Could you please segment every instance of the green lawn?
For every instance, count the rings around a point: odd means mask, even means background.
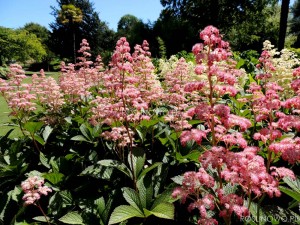
[[[11,126],[7,126],[7,125],[10,121],[9,115],[10,111],[10,110],[7,105],[7,104],[2,96],[0,96],[0,136],[2,136],[6,134],[10,129],[14,128],[14,130],[10,135],[11,138],[16,137],[22,135],[22,134],[19,128],[16,128]],[[57,80],[59,75],[59,73],[57,72],[54,72],[50,73],[46,73],[47,76],[51,76]],[[26,78],[25,78],[23,82],[26,83],[31,83],[31,77],[29,76]],[[34,74],[31,72],[26,72],[27,76],[29,74]]]

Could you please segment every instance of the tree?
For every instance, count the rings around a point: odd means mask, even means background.
[[[95,57],[99,54],[103,55],[105,50],[111,51],[114,49],[115,39],[115,32],[108,28],[107,24],[99,19],[98,13],[94,11],[93,4],[88,0],[57,0],[59,8],[52,7],[52,13],[56,18],[55,22],[50,24],[50,28],[52,29],[51,40],[51,49],[61,57],[66,58],[74,58],[73,32],[75,32],[76,37],[75,44],[75,49],[80,49],[80,44],[82,39],[87,39],[89,43],[92,50],[92,53]],[[61,11],[63,5],[71,4],[80,9],[82,13],[82,21],[78,23],[72,27],[70,23],[62,23],[58,13]]]
[[[293,46],[293,47],[298,48],[300,47],[300,1],[298,0],[296,0],[294,3],[294,4],[291,9],[292,15],[293,15],[291,20],[290,21],[290,29],[289,33],[295,36],[296,36],[296,40]]]
[[[41,68],[45,69],[47,66],[47,70],[50,71],[50,62],[56,57],[54,53],[51,51],[49,47],[50,43],[50,31],[45,27],[37,23],[32,23],[32,22],[24,25],[23,29],[27,31],[31,34],[34,34],[41,42],[46,52],[46,54],[43,58],[41,63],[37,63],[31,64],[29,69],[33,71],[37,71],[41,69]]]
[[[282,0],[281,7],[280,24],[279,38],[278,45],[278,49],[279,51],[283,49],[284,47],[285,40],[287,28],[287,22],[289,10],[289,6],[290,0]]]
[[[150,27],[146,24],[144,24],[141,20],[134,16],[129,14],[126,14],[119,19],[117,30],[117,35],[116,33],[117,38],[124,37],[126,37],[128,42],[133,46],[137,44],[140,44],[145,40],[149,41],[149,33],[151,33],[151,31]]]
[[[218,28],[223,35],[224,33],[224,39],[232,38],[232,35],[238,31],[238,35],[234,38],[238,41],[239,35],[241,32],[243,35],[243,43],[238,42],[233,46],[235,50],[244,50],[245,47],[251,47],[261,49],[261,44],[259,44],[263,36],[265,38],[268,36],[263,28],[265,24],[268,14],[262,13],[267,7],[273,7],[279,1],[275,0],[259,0],[255,1],[251,0],[161,0],[161,3],[164,7],[164,17],[175,18],[181,21],[185,26],[189,26],[193,33],[196,34],[201,30],[208,25],[212,25]],[[251,44],[247,45],[246,40],[251,40]]]
[[[44,56],[46,55],[46,51],[44,47],[39,38],[34,34],[23,29],[19,29],[15,30],[10,28],[0,27],[0,66],[7,60],[12,61],[12,60],[19,61],[24,63],[28,60],[32,60],[41,61]]]
[[[224,35],[227,40],[229,40],[233,49],[236,50],[242,51],[250,49],[260,51],[263,46],[262,43],[266,40],[272,41],[270,42],[277,45],[278,41],[279,25],[280,17],[280,4],[269,4],[261,11],[253,12],[245,11],[245,15],[251,19],[245,20],[231,26],[228,30],[224,30],[225,35]],[[260,26],[257,25],[260,24]]]
[[[153,27],[153,33],[156,37],[160,37],[164,43],[166,48],[167,57],[168,57],[177,53],[184,50],[190,52],[194,44],[198,42],[199,35],[197,30],[192,26],[191,26],[189,22],[185,21],[179,17],[175,17],[171,15],[168,12],[162,11],[160,17],[155,23]],[[158,40],[155,44],[156,49],[154,49],[153,54],[155,55],[159,55],[159,51]]]
[[[40,25],[41,24],[31,22],[26,24],[25,24],[23,28],[21,28],[27,31],[32,34],[33,34],[37,35],[35,36],[40,39],[41,43],[47,45],[47,44],[49,40],[50,35],[50,31],[45,27]]]
[[[78,23],[82,22],[82,13],[80,9],[71,4],[67,4],[69,5],[62,5],[62,7],[59,13],[58,17],[62,24],[69,24],[72,30],[73,42],[73,51],[74,63],[76,63],[76,47],[75,42],[76,38],[75,31],[75,24]]]

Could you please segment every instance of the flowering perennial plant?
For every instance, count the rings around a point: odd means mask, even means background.
[[[11,160],[22,156],[24,161],[29,160],[28,165],[21,160],[16,160],[21,164],[9,168],[17,168],[33,164],[42,170],[57,192],[51,199],[49,209],[54,211],[51,219],[55,221],[59,211],[80,210],[87,224],[93,224],[92,220],[101,218],[101,224],[113,224],[125,221],[117,218],[108,218],[108,214],[114,215],[124,208],[131,209],[132,217],[147,218],[150,214],[162,218],[173,219],[174,215],[172,202],[180,198],[181,207],[186,207],[192,222],[199,224],[229,224],[253,214],[252,206],[256,204],[258,214],[266,199],[283,197],[279,184],[286,178],[296,179],[296,175],[288,166],[297,166],[300,160],[300,87],[300,68],[293,69],[298,62],[290,53],[283,51],[280,56],[267,41],[256,67],[256,76],[245,83],[245,71],[236,68],[237,64],[232,58],[232,53],[228,42],[224,41],[218,29],[209,25],[200,34],[201,43],[196,44],[192,49],[195,59],[195,64],[182,58],[172,57],[168,60],[160,60],[158,71],[153,65],[147,40],[131,49],[125,37],[118,40],[109,65],[104,66],[100,55],[93,63],[90,48],[87,40],[83,40],[79,51],[80,55],[76,64],[61,63],[61,74],[58,80],[46,76],[43,70],[33,75],[31,84],[23,84],[24,72],[20,66],[13,64],[7,81],[0,79],[0,92],[11,109],[11,116],[16,117],[19,127],[28,129],[35,146],[40,152],[34,152],[33,157],[25,158],[32,153],[27,148],[22,148]],[[43,178],[34,176],[21,183],[24,194],[25,205],[37,205],[48,221],[38,201],[42,195],[46,195],[53,190],[44,185]],[[73,201],[72,197],[85,195],[82,178],[93,191],[95,208],[108,210],[94,217],[89,214],[94,212],[83,196]],[[172,190],[172,199],[164,202],[170,195],[158,195],[170,185],[167,170],[182,177],[178,180],[173,179],[179,186]],[[126,186],[122,190],[124,199],[132,205],[120,205],[112,213],[109,207],[120,203],[110,198],[115,194],[118,201],[121,185]],[[80,183],[74,189],[66,190],[68,180]],[[70,175],[66,170],[71,164],[75,168]],[[291,87],[287,95],[285,86],[289,80]],[[58,199],[66,202],[60,206],[54,203]],[[14,154],[21,142],[12,146]],[[120,170],[124,176],[115,175],[114,170]],[[280,74],[285,78],[284,83],[277,79]],[[167,207],[170,212],[165,214],[161,208]],[[157,184],[163,181],[165,176],[168,184]],[[1,162],[9,162],[6,156]],[[27,167],[17,173],[23,174]],[[70,206],[72,201],[77,207]],[[61,222],[68,218],[63,216]]]
[[[23,79],[26,78],[25,72],[20,65],[14,64],[10,64],[10,72],[7,77],[11,78],[7,81],[0,78],[0,92],[6,101],[11,110],[12,110],[11,115],[17,118],[21,122],[25,123],[28,119],[32,111],[36,110],[36,103],[34,103],[36,96],[31,93],[32,85],[22,83]]]
[[[279,181],[284,177],[295,178],[294,172],[286,168],[278,168],[270,165],[281,156],[290,163],[294,163],[299,160],[297,146],[298,138],[281,140],[284,131],[297,128],[298,117],[285,114],[279,111],[286,104],[281,99],[280,92],[284,89],[276,83],[269,81],[276,68],[273,64],[269,50],[264,50],[259,60],[257,82],[250,84],[248,90],[249,96],[242,96],[248,98],[249,108],[255,117],[248,119],[231,113],[231,108],[223,103],[223,99],[236,96],[239,91],[237,83],[238,77],[243,74],[234,68],[235,64],[230,58],[231,54],[229,44],[223,40],[216,27],[208,26],[199,34],[204,43],[197,44],[192,48],[196,58],[195,74],[207,77],[201,81],[206,83],[199,88],[190,89],[190,87],[198,87],[197,83],[188,84],[186,90],[198,93],[201,97],[196,105],[188,109],[187,114],[192,118],[196,118],[202,121],[202,126],[185,130],[181,133],[180,139],[183,146],[192,141],[203,148],[204,152],[200,155],[199,160],[202,166],[200,170],[210,171],[210,167],[216,171],[210,178],[209,187],[199,175],[191,180],[191,172],[186,172],[183,177],[182,187],[174,189],[173,196],[181,198],[184,203],[187,198],[193,199],[188,208],[199,208],[199,224],[218,224],[205,210],[219,210],[219,216],[224,218],[225,223],[229,225],[233,212],[239,219],[250,214],[249,208],[245,206],[244,199],[248,199],[248,207],[253,201],[267,194],[270,198],[280,196]],[[256,147],[252,141],[245,139],[248,129],[253,127],[253,123],[257,127],[252,139],[262,142],[263,149]],[[224,188],[226,183],[237,186],[240,191],[236,193],[226,193]],[[210,203],[205,206],[202,202],[206,202],[209,195]],[[261,156],[263,151],[266,155],[266,159]],[[290,143],[289,147],[283,143]],[[191,184],[192,188],[185,184]],[[197,188],[197,195],[194,194]],[[289,125],[287,121],[292,121]]]

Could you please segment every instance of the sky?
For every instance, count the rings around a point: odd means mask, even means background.
[[[50,23],[55,21],[54,15],[50,15],[52,11],[50,6],[58,7],[56,0],[0,0],[0,26],[16,29],[22,27],[27,23],[32,22],[37,23],[48,28]],[[117,25],[121,17],[127,14],[133,15],[142,20],[144,23],[153,22],[157,20],[162,9],[162,5],[160,4],[160,0],[89,0],[94,3],[95,11],[99,13],[100,20],[107,23],[109,27],[115,31],[117,30]],[[290,0],[290,4],[293,4],[295,0]]]
[[[50,6],[58,7],[56,0],[0,0],[0,26],[16,29],[22,27],[27,23],[32,22],[37,23],[48,28],[50,23],[55,21],[54,15],[51,15],[52,10]],[[127,14],[133,15],[142,20],[144,23],[153,22],[157,20],[162,9],[162,5],[160,4],[160,0],[90,0],[90,2],[94,3],[94,10],[99,13],[100,20],[107,23],[109,27],[115,31],[117,30],[117,25],[121,17]]]

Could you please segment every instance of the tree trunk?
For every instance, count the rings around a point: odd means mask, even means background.
[[[278,50],[281,51],[284,47],[286,34],[287,28],[287,22],[289,11],[289,6],[290,0],[282,0],[281,8],[280,23],[279,39],[278,44]]]
[[[73,52],[74,62],[76,65],[76,45],[75,40],[76,42],[75,37],[75,31],[73,28]]]

